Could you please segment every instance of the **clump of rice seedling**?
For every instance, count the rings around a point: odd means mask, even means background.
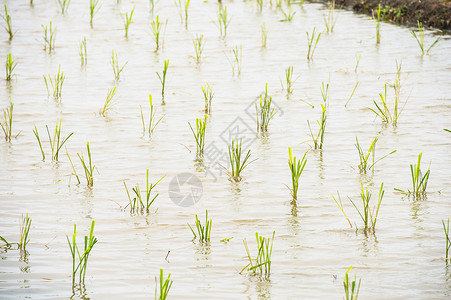
[[[447,266],[450,261],[451,263],[451,257],[450,259],[449,254],[451,246],[451,241],[449,237],[449,218],[448,218],[446,226],[444,220],[442,220],[442,223],[445,235],[445,261]]]
[[[89,236],[84,236],[84,247],[80,249],[77,243],[76,237],[77,233],[76,228],[76,224],[74,224],[74,232],[72,236],[72,243],[68,236],[66,236],[71,253],[72,257],[72,288],[75,289],[75,279],[78,270],[79,276],[79,286],[84,284],[87,267],[87,263],[93,247],[98,242],[97,238],[93,235],[95,223],[92,219]]]
[[[86,162],[84,157],[83,152],[77,154],[82,164],[85,175],[85,179],[86,179],[88,187],[92,187],[94,182],[93,174],[95,169],[96,169],[96,166],[92,164],[92,160],[91,153],[89,145],[89,142],[87,142],[87,154],[88,162],[87,160]]]
[[[63,74],[60,69],[61,65],[59,65],[58,73],[56,75],[55,74],[53,80],[51,76],[52,75],[48,75],[48,79],[44,74],[43,76],[46,86],[48,94],[48,96],[50,96],[49,83],[48,85],[49,81],[53,91],[53,96],[55,100],[57,100],[61,99],[62,89],[65,78],[64,72]]]
[[[334,27],[336,22],[336,18],[334,18],[335,2],[335,0],[332,0],[332,2],[329,2],[329,8],[327,20],[325,17],[324,20],[325,24],[327,33],[328,32],[333,32]]]
[[[321,36],[321,33],[316,34],[316,27],[314,27],[314,28],[311,35],[307,32],[306,31],[308,45],[307,60],[309,60],[313,59],[313,55],[318,43]],[[315,38],[316,36],[316,40]]]
[[[194,236],[194,238],[198,238],[196,237],[199,236],[199,242],[204,243],[208,243],[210,240],[212,224],[212,219],[208,220],[208,212],[206,209],[205,225],[203,226],[197,216],[197,213],[195,216],[195,223],[197,231],[197,235],[189,223],[188,225],[192,232]]]
[[[128,38],[128,33],[130,24],[133,23],[132,19],[134,11],[135,8],[133,8],[130,13],[130,15],[127,11],[125,14],[122,14],[124,25],[125,34],[125,38]]]
[[[42,160],[45,161],[45,155],[42,145],[40,138],[39,133],[35,124],[34,127],[33,132],[38,142],[41,152],[42,156]]]
[[[12,58],[12,54],[10,52],[6,57],[6,80],[9,81],[16,75],[13,72],[17,64]]]
[[[257,247],[258,251],[255,259],[252,259],[249,250],[247,243],[245,239],[243,241],[246,251],[249,262],[241,271],[240,274],[246,269],[252,274],[257,276],[263,280],[268,280],[270,276],[271,270],[271,258],[275,233],[274,230],[271,238],[266,238],[261,236],[256,232],[255,237],[256,235]]]
[[[11,142],[12,134],[13,114],[14,105],[11,101],[9,108],[4,109],[3,112],[4,122],[0,123],[0,125],[2,129],[5,136],[5,140],[8,142]]]
[[[374,10],[373,13],[373,19],[375,23],[376,27],[376,43],[379,44],[380,42],[381,35],[380,34],[380,23],[382,14],[381,13],[381,7],[379,3],[378,8],[376,11],[376,18],[374,15]]]
[[[156,48],[155,51],[158,51],[160,47],[160,43],[161,45],[163,42],[163,38],[164,37],[160,37],[162,33],[161,30],[163,29],[163,25],[164,23],[164,28],[166,28],[168,20],[167,19],[165,23],[161,22],[160,21],[158,14],[153,21],[151,23],[151,31],[153,35],[153,38],[156,44]],[[164,30],[163,32],[163,36],[164,36]]]
[[[13,31],[12,30],[11,17],[8,13],[7,9],[7,5],[6,4],[4,5],[5,15],[1,15],[4,20],[6,24],[4,27],[9,36],[9,41],[11,41],[14,35]]]
[[[350,101],[359,85],[360,84],[359,81],[357,81],[349,98],[345,104],[345,108]]]
[[[196,153],[198,157],[202,157],[203,155],[205,143],[205,136],[207,120],[207,115],[205,115],[203,121],[201,118],[197,118],[196,121],[196,133],[193,128],[189,122],[188,123],[196,141],[196,145],[197,145],[196,149]]]
[[[261,27],[261,44],[262,48],[266,48],[267,42],[268,33],[268,29],[266,25],[266,23],[263,23]]]
[[[441,39],[441,37],[439,37],[432,43],[430,47],[426,50],[424,44],[424,28],[421,22],[417,21],[418,25],[418,37],[413,29],[411,32],[411,33],[416,40],[420,48],[422,55],[422,56],[430,54],[429,53],[429,52],[433,46],[435,46]]]
[[[26,247],[29,242],[29,232],[32,220],[31,219],[28,215],[28,212],[24,217],[23,213],[22,216],[20,220],[20,237],[19,248],[21,251],[25,251]]]
[[[323,102],[321,105],[322,112],[320,120],[317,120],[318,126],[319,124],[319,129],[316,138],[313,134],[309,121],[307,121],[309,127],[312,140],[314,143],[314,149],[321,149],[323,148],[324,136],[326,126],[327,114],[328,101],[329,95],[328,96],[329,87],[329,83],[325,84],[324,86],[324,81],[322,84],[321,91]]]
[[[257,5],[257,9],[259,13],[261,13],[263,8],[263,4],[264,0],[256,0]]]
[[[105,117],[107,112],[109,111],[115,102],[113,98],[115,97],[116,89],[116,85],[114,88],[108,89],[108,91],[106,99],[104,105],[100,108],[99,113],[102,117]]]
[[[193,44],[195,52],[195,58],[197,63],[199,63],[201,59],[202,54],[205,44],[203,43],[204,35],[202,34],[199,36],[198,34],[193,40]]]
[[[93,26],[93,19],[95,14],[100,10],[101,6],[101,3],[99,7],[99,0],[90,0],[90,24],[92,28]]]
[[[384,156],[376,160],[375,159],[376,144],[378,140],[378,137],[375,137],[366,153],[363,150],[358,141],[358,139],[356,136],[356,143],[355,145],[358,151],[360,163],[358,167],[359,167],[360,174],[361,173],[367,173],[367,171],[373,169],[375,164],[386,157],[396,152],[396,150],[395,150]],[[372,162],[368,161],[371,155],[372,161]]]
[[[163,118],[163,115],[157,122],[156,119],[155,115],[156,113],[156,107],[155,109],[152,100],[152,96],[150,93],[149,96],[150,111],[149,120],[149,124],[147,130],[149,134],[151,137],[156,127]],[[147,132],[146,131],[146,128],[143,113],[141,105],[140,108],[141,116],[143,128],[143,133]]]
[[[408,196],[412,195],[414,199],[420,199],[426,197],[426,191],[429,178],[430,174],[430,166],[424,175],[423,174],[420,167],[421,161],[422,153],[419,153],[418,157],[417,164],[410,165],[412,184],[412,190],[406,189],[408,190],[394,189]]]
[[[53,136],[53,140],[52,138],[48,127],[46,124],[46,128],[48,135],[49,139],[49,143],[52,151],[52,155],[51,156],[53,161],[58,161],[59,156],[59,152],[63,146],[67,141],[74,133],[70,133],[67,137],[61,137],[61,127],[62,129],[61,123],[61,119],[60,121],[56,123],[54,132]],[[41,153],[43,154],[43,161],[45,158],[37,129],[35,125],[35,130],[34,132],[39,144],[41,149]]]
[[[291,65],[285,69],[285,80],[286,84],[287,96],[291,95],[293,92],[293,86],[294,84],[300,76],[296,77],[298,78],[293,79],[294,67]],[[281,80],[282,88],[284,88],[283,83]]]
[[[280,6],[280,10],[284,16],[284,18],[279,21],[283,22],[291,22],[293,19],[296,13],[296,12],[293,11],[293,7],[290,5],[288,6],[288,10],[286,13]]]
[[[171,276],[171,272],[165,280],[163,273],[163,269],[160,269],[159,280],[155,277],[156,286],[155,287],[155,299],[161,300],[165,300],[167,298],[168,294],[173,282],[170,278]],[[158,285],[157,281],[158,282],[160,283]]]
[[[58,0],[58,3],[60,7],[61,11],[62,14],[64,15],[67,11],[71,0]]]
[[[56,31],[56,27],[51,26],[53,25],[51,21],[50,20],[49,26],[41,24],[42,29],[43,27],[44,33],[44,37],[43,35],[44,43],[44,51],[48,51],[50,54],[53,50],[54,52],[55,41]]]
[[[190,0],[186,0],[185,3],[184,9],[185,15],[185,27],[187,30],[188,26],[188,12],[189,8]]]
[[[168,59],[164,61],[164,65],[162,73],[162,75],[160,75],[157,71],[156,73],[161,83],[162,87],[162,93],[161,91],[162,99],[162,105],[165,105],[165,100],[164,96],[166,80],[166,76],[169,64],[169,59]]]
[[[251,155],[250,151],[249,149],[243,159],[242,154],[242,149],[241,145],[242,143],[242,139],[238,140],[239,139],[234,139],[228,147],[229,158],[231,166],[231,171],[227,171],[230,177],[231,181],[237,182],[241,181],[242,177],[241,178],[241,173],[244,169],[250,162],[246,164]]]
[[[218,21],[218,25],[217,25],[220,31],[220,37],[221,37],[225,38],[227,35],[227,28],[230,22],[230,20],[228,17],[227,10],[227,6],[220,5],[218,9],[217,15]]]
[[[291,173],[292,185],[291,194],[294,200],[297,200],[297,196],[299,184],[299,179],[305,167],[307,161],[306,158],[306,153],[305,152],[301,160],[299,160],[294,156],[293,158],[291,147],[288,148],[289,156],[288,163]]]
[[[242,56],[242,45],[239,46],[235,46],[235,47],[232,51],[233,56],[232,61],[230,61],[232,67],[233,75],[234,77],[235,75],[235,69],[236,71],[237,76],[240,76],[241,72]]]
[[[350,281],[348,273],[352,268],[354,266],[350,266],[346,272],[344,277],[343,284],[344,287],[346,300],[356,300],[358,299],[358,295],[361,282],[360,278],[357,285],[356,275],[355,274],[354,280]]]
[[[119,63],[117,58],[117,54],[114,49],[113,51],[112,49],[112,58],[111,63],[116,81],[119,81],[121,72],[122,72],[124,68],[127,64],[129,62],[127,62],[121,67],[119,67]]]
[[[124,180],[124,185],[128,196],[129,202],[125,207],[130,207],[130,213],[132,214],[136,213],[137,214],[144,214],[144,212],[148,214],[150,211],[150,207],[159,195],[159,192],[151,199],[151,192],[156,186],[164,177],[164,176],[155,183],[156,184],[150,183],[149,185],[149,169],[147,169],[146,176],[146,187],[145,202],[143,201],[143,197],[138,183],[131,189],[135,196],[132,200],[127,186]]]
[[[205,113],[207,114],[211,114],[211,103],[214,96],[214,94],[209,84],[207,82],[206,84],[203,88],[202,86],[202,91],[204,96],[205,104]]]
[[[87,44],[86,37],[84,37],[83,40],[80,41],[79,48],[79,55],[81,59],[81,63],[82,65],[86,65],[87,63]]]
[[[266,82],[265,89],[265,93],[264,95],[260,95],[260,101],[255,103],[257,119],[257,131],[260,132],[267,132],[270,120],[273,118],[276,113],[275,109],[271,107],[272,101],[272,97],[268,95],[267,83]]]

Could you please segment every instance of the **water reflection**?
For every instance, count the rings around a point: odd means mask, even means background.
[[[363,237],[360,249],[363,253],[362,255],[365,257],[369,257],[368,256],[377,254],[379,252],[377,236],[373,230],[367,229],[368,230],[363,229],[363,230],[359,231],[363,233]],[[358,232],[355,233],[358,234]]]

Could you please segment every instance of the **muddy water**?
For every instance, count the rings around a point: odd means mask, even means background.
[[[0,1],[7,4],[16,33],[10,44],[4,31],[1,35],[0,56],[12,53],[17,63],[16,76],[10,84],[4,81],[0,90],[0,108],[6,108],[10,99],[15,103],[13,133],[22,133],[10,143],[0,142],[0,235],[13,242],[19,240],[19,217],[28,211],[32,219],[27,257],[23,257],[18,250],[0,248],[0,298],[71,298],[71,258],[66,239],[76,222],[80,236],[85,235],[92,220],[96,221],[95,234],[98,238],[88,265],[85,290],[76,289],[74,298],[86,297],[96,299],[153,297],[155,276],[162,267],[174,281],[169,296],[182,299],[241,298],[260,299],[305,298],[337,299],[343,296],[342,278],[348,267],[362,280],[360,295],[362,299],[448,299],[451,293],[450,274],[443,259],[445,244],[441,220],[451,216],[449,180],[451,163],[451,135],[442,129],[451,128],[450,107],[451,42],[447,36],[433,48],[429,56],[422,57],[409,29],[381,23],[382,42],[376,46],[373,21],[348,11],[336,11],[338,18],[333,34],[323,33],[311,63],[307,62],[306,31],[324,30],[323,19],[327,12],[322,5],[306,3],[302,7],[294,6],[295,16],[292,22],[279,22],[283,15],[266,4],[262,14],[257,13],[254,2],[226,1],[231,19],[226,38],[220,40],[216,20],[216,1],[195,1],[190,4],[188,30],[182,23],[173,1],[160,1],[154,13],[168,20],[163,49],[155,54],[149,25],[152,18],[146,1],[124,1],[119,5],[105,2],[94,19],[94,28],[90,29],[88,4],[73,0],[66,15],[60,15],[53,1],[37,1],[32,8],[26,2]],[[376,194],[380,183],[384,181],[385,193],[374,235],[352,230],[332,199],[331,193],[341,192],[349,218],[360,226],[361,220],[345,196],[358,200],[361,182]],[[52,127],[61,118],[63,136],[75,132],[66,145],[80,175],[82,171],[76,154],[86,150],[86,141],[90,142],[93,161],[97,168],[92,189],[76,183],[66,154],[60,154],[60,162],[51,162],[44,125]],[[402,63],[401,101],[404,108],[397,127],[385,126],[367,109],[383,90],[385,83],[393,83],[397,61]],[[225,155],[233,126],[240,128],[256,160],[244,170],[242,182],[230,183],[224,169],[211,158]],[[265,282],[238,272],[247,264],[242,240],[247,239],[255,254],[254,232],[269,236],[275,233],[271,280]],[[124,207],[128,201],[123,184],[144,186],[147,167],[153,182],[165,176],[157,188],[160,194],[148,216],[132,216]],[[195,144],[188,123],[203,115],[203,97],[201,88],[207,81],[214,89],[213,110],[206,133],[206,145],[215,151],[200,164],[195,161]],[[203,188],[200,201],[192,207],[182,207],[172,203],[168,190],[173,177],[182,172],[194,174],[201,180]],[[416,202],[404,197],[392,189],[410,187],[409,166],[422,151],[425,169],[430,161],[431,174],[427,199]],[[323,151],[312,151],[307,120],[314,124],[320,115],[321,83],[330,80],[330,99]],[[254,100],[264,91],[265,83],[279,109],[266,136],[256,136]],[[396,149],[396,153],[378,163],[374,171],[366,175],[359,175],[357,152],[354,145],[356,135],[366,149],[374,137],[379,136],[377,152],[379,157]],[[299,156],[308,150],[307,165],[302,175],[297,206],[292,205],[289,191],[288,146]],[[212,241],[208,246],[193,242],[187,223],[193,223],[195,213],[204,215],[205,208],[213,220]],[[158,116],[165,115],[151,140],[142,131],[139,104],[147,111],[149,94],[153,94]],[[42,74],[56,74],[59,64],[66,77],[60,104],[48,97]],[[55,52],[50,55],[42,50],[42,25],[52,20],[57,27]],[[288,99],[280,84],[285,68],[294,65],[296,81],[293,94]],[[117,86],[117,101],[105,119],[97,115],[108,89]],[[160,105],[160,84],[155,72],[161,72],[165,58],[170,60],[167,78],[166,106]],[[205,46],[201,64],[194,63],[192,40],[196,33],[205,35]],[[241,77],[233,76],[230,63],[233,47],[243,46]],[[110,63],[112,49],[118,53],[119,64],[127,63],[119,82],[115,83]],[[125,39],[120,13],[129,11],[136,7],[128,38]],[[88,65],[81,68],[77,45],[85,35],[88,43]],[[34,124],[39,129],[47,156],[44,162],[32,131]],[[260,26],[264,21],[269,29],[267,49],[260,48]],[[346,108],[345,104],[358,80],[360,84]],[[433,32],[426,32],[426,45],[434,40]],[[355,73],[356,57],[361,54],[361,60]],[[227,244],[219,240],[234,237]]]

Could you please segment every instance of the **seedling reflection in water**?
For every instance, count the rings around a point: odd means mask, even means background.
[[[358,299],[358,295],[361,282],[360,278],[357,285],[356,275],[355,274],[354,280],[350,281],[348,273],[351,270],[353,266],[350,266],[346,272],[345,275],[343,282],[343,286],[344,286],[346,300],[356,300]]]
[[[208,243],[210,240],[212,224],[212,219],[208,220],[208,211],[206,210],[205,224],[203,226],[198,218],[197,213],[195,216],[195,223],[197,231],[197,235],[196,233],[193,229],[189,223],[188,225],[194,236],[194,239],[198,237],[199,237],[199,242],[204,243]]]
[[[417,164],[410,165],[412,184],[412,190],[406,189],[408,190],[403,190],[395,188],[395,190],[403,194],[408,196],[412,195],[414,199],[423,199],[426,195],[426,190],[430,174],[430,169],[429,167],[424,176],[420,168],[422,153],[419,153],[418,157]]]
[[[306,158],[306,154],[305,152],[301,160],[299,160],[294,156],[293,158],[291,147],[288,148],[289,155],[288,164],[290,168],[291,173],[292,185],[291,193],[294,200],[297,200],[297,196],[299,184],[299,179],[305,167],[307,161]]]
[[[267,42],[268,33],[268,29],[266,25],[266,23],[263,23],[261,27],[261,44],[262,48],[266,48]]]
[[[147,169],[146,176],[146,187],[145,202],[143,201],[143,197],[138,183],[132,189],[134,196],[132,200],[130,193],[126,184],[124,180],[124,185],[126,190],[129,202],[125,207],[126,209],[129,205],[131,215],[132,214],[142,214],[150,212],[150,206],[154,203],[155,199],[159,196],[159,192],[151,199],[151,192],[156,186],[164,177],[164,176],[154,184],[152,183],[149,184],[149,169]]]
[[[246,269],[252,274],[257,276],[263,280],[269,280],[270,275],[271,271],[271,258],[275,233],[274,231],[271,238],[266,238],[261,236],[256,232],[255,237],[256,235],[257,247],[258,251],[255,259],[252,259],[249,250],[247,243],[245,239],[243,241],[246,251],[249,262],[241,271],[240,274]]]

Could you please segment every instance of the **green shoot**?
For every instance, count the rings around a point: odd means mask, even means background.
[[[187,30],[188,26],[188,12],[190,1],[191,0],[186,0],[185,3],[184,9],[185,15],[185,27]]]
[[[357,81],[349,98],[345,104],[345,109],[347,106],[347,105],[350,101],[359,85],[361,84],[359,83],[361,82]]]
[[[79,177],[76,171],[75,167],[69,154],[67,150],[67,147],[66,149],[66,155],[67,155],[71,165],[73,172],[71,175],[71,176],[69,180],[69,187],[70,185],[70,180],[72,176],[73,174],[77,180],[78,184],[82,183],[81,182]],[[43,161],[45,158],[45,156],[43,156]],[[41,150],[42,152],[42,148],[41,146]]]
[[[86,37],[84,37],[83,40],[80,41],[79,48],[79,55],[81,59],[81,65],[86,65],[87,63],[87,44]]]
[[[60,71],[60,69],[61,65],[59,65],[58,73],[56,75],[55,74],[53,80],[51,76],[52,75],[48,75],[48,79],[44,74],[43,76],[47,90],[48,94],[48,96],[50,96],[49,83],[48,85],[49,82],[51,86],[53,91],[53,96],[55,100],[57,100],[61,99],[62,89],[65,78],[65,77],[64,73]]]
[[[41,152],[42,156],[42,160],[45,161],[45,155],[42,145],[40,138],[39,133],[35,124],[34,127],[33,132],[38,142]]]
[[[321,91],[323,102],[321,105],[322,112],[320,120],[317,120],[318,126],[319,124],[319,129],[316,138],[313,134],[309,121],[307,121],[308,123],[309,128],[312,140],[314,143],[314,149],[323,149],[324,135],[326,126],[327,114],[328,101],[329,95],[328,97],[329,83],[325,84],[324,86],[324,81],[322,84]]]
[[[156,284],[155,289],[155,299],[161,300],[165,300],[167,298],[168,294],[173,282],[170,278],[171,277],[171,273],[169,273],[168,277],[164,280],[163,269],[160,269],[159,281],[156,276],[155,279]],[[157,282],[159,282],[159,287],[157,283]]]
[[[336,18],[334,18],[335,2],[335,0],[332,0],[332,2],[329,2],[329,8],[327,20],[325,17],[324,20],[326,28],[326,30],[329,34],[329,32],[333,32],[336,21]]]
[[[234,139],[231,144],[228,148],[229,158],[231,166],[231,171],[227,171],[230,177],[230,180],[237,182],[241,181],[242,177],[241,178],[241,173],[247,165],[251,163],[246,164],[251,154],[249,149],[243,159],[242,154],[242,149],[241,145],[243,140]]]
[[[266,48],[267,44],[268,30],[266,23],[263,23],[261,27],[261,46],[262,48]]]
[[[202,53],[205,45],[203,42],[204,37],[202,33],[200,36],[198,34],[193,40],[193,44],[195,52],[195,58],[197,63],[199,63],[201,60]]]
[[[411,33],[416,40],[419,46],[422,53],[422,56],[430,54],[429,53],[429,52],[433,46],[435,46],[441,39],[441,37],[439,37],[432,43],[430,47],[426,50],[424,46],[424,28],[421,22],[417,21],[418,25],[418,37],[414,30],[411,31]]]
[[[357,72],[358,68],[360,60],[361,60],[362,54],[357,55],[359,56],[356,55],[356,64],[355,68],[354,70],[356,74]]]
[[[1,15],[4,20],[6,24],[4,27],[9,36],[9,41],[11,41],[14,35],[13,30],[12,32],[11,17],[8,13],[7,9],[7,5],[5,3],[4,7],[5,11],[5,15]]]
[[[275,109],[271,107],[272,99],[272,97],[268,95],[267,83],[266,82],[265,91],[265,95],[260,95],[260,101],[255,103],[257,118],[257,131],[262,132],[267,132],[270,120],[273,118],[276,113]]]
[[[165,23],[161,22],[160,21],[158,14],[153,21],[152,19],[151,26],[151,31],[153,35],[153,38],[156,44],[156,48],[155,51],[158,51],[163,42],[163,37],[161,36],[162,32],[160,31],[163,29],[163,25],[164,23],[164,28],[166,28],[168,20],[167,19]],[[164,36],[164,31],[163,34]]]
[[[442,129],[445,131],[451,133],[451,130],[449,129]]]
[[[64,15],[67,11],[71,0],[58,0],[58,3],[60,7],[61,11],[62,14]]]
[[[133,23],[132,20],[133,15],[134,11],[135,8],[133,8],[130,13],[130,15],[127,11],[125,14],[122,14],[124,23],[125,37],[126,38],[128,38],[128,33],[130,24]]]
[[[5,136],[5,140],[8,142],[11,142],[12,134],[13,114],[14,105],[11,101],[9,108],[7,108],[3,110],[4,122],[0,123],[0,125],[2,129]]]
[[[113,70],[115,78],[115,81],[119,81],[121,72],[122,72],[124,68],[127,64],[129,62],[127,62],[121,67],[119,67],[119,63],[117,58],[117,54],[114,49],[113,51],[112,49],[112,58],[111,63]]]
[[[0,237],[0,241],[4,243],[4,245],[0,245],[0,249],[1,248],[5,246],[7,249],[11,247],[13,245],[6,240],[6,239],[1,236]]]
[[[20,220],[20,238],[19,247],[21,251],[25,251],[26,247],[29,242],[29,232],[32,220],[31,219],[28,215],[28,213],[24,216],[22,213],[22,217]]]
[[[240,76],[241,72],[242,56],[242,45],[238,46],[234,46],[236,47],[233,49],[232,48],[233,59],[231,63],[232,66],[233,76],[235,76],[235,69],[236,71],[237,76]]]
[[[206,84],[203,88],[202,86],[202,91],[204,96],[205,104],[205,113],[207,114],[211,114],[211,103],[214,96],[214,94],[209,84],[207,82]]]
[[[151,199],[151,192],[156,186],[164,177],[164,176],[155,183],[156,184],[149,183],[149,169],[147,169],[146,176],[146,193],[145,198],[146,196],[145,203],[143,200],[143,196],[141,195],[141,191],[138,184],[132,188],[132,191],[136,196],[132,199],[125,181],[124,180],[124,185],[126,190],[129,202],[125,207],[130,207],[130,213],[132,214],[136,213],[137,214],[142,214],[146,211],[147,215],[150,211],[150,207],[159,195],[159,192]]]
[[[257,9],[259,13],[261,13],[263,8],[263,4],[264,0],[256,0],[257,5]]]
[[[106,99],[104,105],[100,108],[99,113],[102,117],[105,117],[107,112],[109,111],[115,102],[113,99],[115,95],[116,91],[116,87],[115,87],[111,89],[108,89],[108,91]]]
[[[197,231],[197,235],[189,223],[188,225],[192,232],[194,236],[194,238],[198,238],[196,237],[199,236],[199,242],[204,243],[208,243],[210,240],[211,231],[212,223],[212,219],[208,220],[208,211],[206,210],[205,224],[203,227],[202,225],[198,218],[197,213],[195,216],[195,223]]]
[[[241,271],[240,274],[246,269],[254,275],[257,275],[260,279],[265,280],[269,280],[270,275],[271,271],[271,258],[275,233],[274,231],[271,238],[266,238],[261,236],[256,232],[255,237],[256,235],[258,253],[255,259],[252,259],[249,250],[247,243],[245,239],[243,241],[246,251],[249,262]]]
[[[337,190],[337,198],[332,194],[331,194],[335,202],[345,217],[349,224],[352,229],[352,224],[350,220],[346,214],[344,210],[343,204],[339,193]],[[338,197],[338,201],[337,199]]]
[[[446,226],[444,220],[442,220],[442,223],[445,235],[445,256],[446,266],[451,260],[449,254],[451,246],[451,241],[449,237],[449,218],[448,218]]]
[[[152,100],[152,96],[150,93],[149,96],[150,111],[149,120],[149,124],[147,130],[149,134],[149,136],[152,136],[154,131],[156,127],[163,118],[163,115],[157,122],[156,119],[155,115],[156,113],[156,109],[153,104]],[[140,110],[143,128],[143,133],[147,132],[146,131],[146,128],[142,108],[140,105]]]
[[[284,19],[279,20],[282,22],[291,22],[293,19],[296,12],[293,11],[293,7],[291,6],[288,7],[288,12],[285,12],[281,7],[280,10],[284,16]]]
[[[304,153],[302,160],[298,160],[295,156],[293,158],[291,147],[288,148],[289,156],[288,163],[291,173],[292,185],[291,194],[294,200],[297,200],[297,196],[299,184],[299,179],[305,167],[307,161],[306,158],[306,154],[308,153]]]
[[[316,31],[316,27],[315,26],[311,35],[307,32],[306,31],[308,45],[307,60],[309,60],[313,59],[313,55],[318,43],[321,36],[321,33],[316,34],[315,31]],[[315,38],[316,36],[316,40]]]
[[[166,76],[169,64],[169,59],[168,59],[164,61],[164,67],[161,76],[157,71],[156,73],[161,83],[162,87],[162,93],[161,91],[162,99],[162,105],[165,105],[165,98],[164,96],[165,90]]]
[[[86,161],[82,152],[77,154],[82,164],[84,170],[85,176],[86,182],[87,180],[87,185],[88,187],[92,187],[94,182],[93,173],[96,168],[96,166],[92,164],[92,160],[91,153],[89,145],[89,142],[87,142],[87,149],[88,161]]]
[[[356,300],[358,299],[358,295],[361,282],[360,278],[357,285],[356,274],[353,281],[350,281],[348,273],[352,268],[354,266],[350,266],[346,272],[344,277],[343,284],[345,292],[346,300]]]
[[[291,65],[285,69],[285,80],[286,84],[287,96],[291,95],[293,92],[293,86],[294,84],[300,76],[299,76],[295,79],[293,79],[294,69],[295,68]],[[284,88],[283,83],[282,84],[282,88]]]
[[[227,28],[230,22],[230,19],[228,18],[227,11],[227,6],[224,6],[220,5],[217,13],[218,23],[217,27],[219,28],[220,32],[220,37],[221,37],[225,38],[227,35]]]
[[[193,134],[196,142],[197,147],[196,148],[196,153],[198,157],[202,157],[203,155],[205,143],[205,136],[207,120],[207,115],[205,115],[203,121],[201,118],[197,118],[196,121],[196,133],[194,130],[192,126],[188,121],[188,123]]]
[[[44,37],[43,35],[44,43],[44,51],[48,51],[50,54],[53,50],[54,52],[55,43],[56,27],[54,27],[53,28],[52,23],[50,20],[49,26],[41,24],[42,29],[43,27],[44,33]]]
[[[92,28],[93,26],[93,19],[96,13],[100,10],[101,6],[101,4],[99,7],[99,0],[90,0],[90,24]]]
[[[363,150],[358,141],[358,139],[356,136],[356,143],[355,145],[358,151],[360,163],[358,167],[359,167],[360,174],[361,173],[367,173],[367,171],[373,169],[374,171],[374,165],[381,160],[390,155],[396,152],[396,150],[395,150],[384,156],[376,160],[375,159],[376,144],[378,140],[378,137],[375,137],[366,153]],[[372,160],[370,163],[369,159],[371,155]]]
[[[362,182],[361,185],[361,194],[360,194],[362,201],[363,207],[361,211],[352,200],[348,197],[351,202],[359,214],[363,222],[365,230],[371,230],[374,232],[378,215],[379,209],[384,195],[383,184],[382,182],[379,192],[377,204],[372,209],[370,206],[371,193],[367,190],[369,189],[364,190]]]
[[[419,153],[418,157],[417,164],[410,165],[412,184],[412,190],[406,190],[394,189],[397,191],[408,196],[412,195],[416,199],[420,199],[426,196],[426,191],[429,178],[430,174],[430,169],[429,167],[424,176],[420,168],[422,153]]]
[[[17,64],[17,63],[13,61],[11,53],[8,53],[6,57],[6,80],[9,81],[10,81],[15,74],[13,72]]]
[[[55,126],[54,134],[53,135],[53,140],[52,138],[48,127],[46,124],[46,128],[48,135],[49,139],[49,143],[52,151],[52,160],[57,161],[58,161],[59,156],[59,152],[64,144],[65,144],[70,137],[74,134],[73,132],[69,134],[66,138],[62,137],[61,136],[61,119],[58,124],[58,121]],[[35,126],[36,133],[35,134],[38,139],[39,144],[40,143],[39,136],[39,135]],[[41,146],[41,150],[43,153],[42,149],[42,146],[40,145]]]
[[[376,43],[379,44],[380,42],[381,35],[380,34],[380,30],[381,12],[381,7],[379,3],[378,8],[376,11],[376,18],[373,11],[373,19],[375,23],[376,27]]]

